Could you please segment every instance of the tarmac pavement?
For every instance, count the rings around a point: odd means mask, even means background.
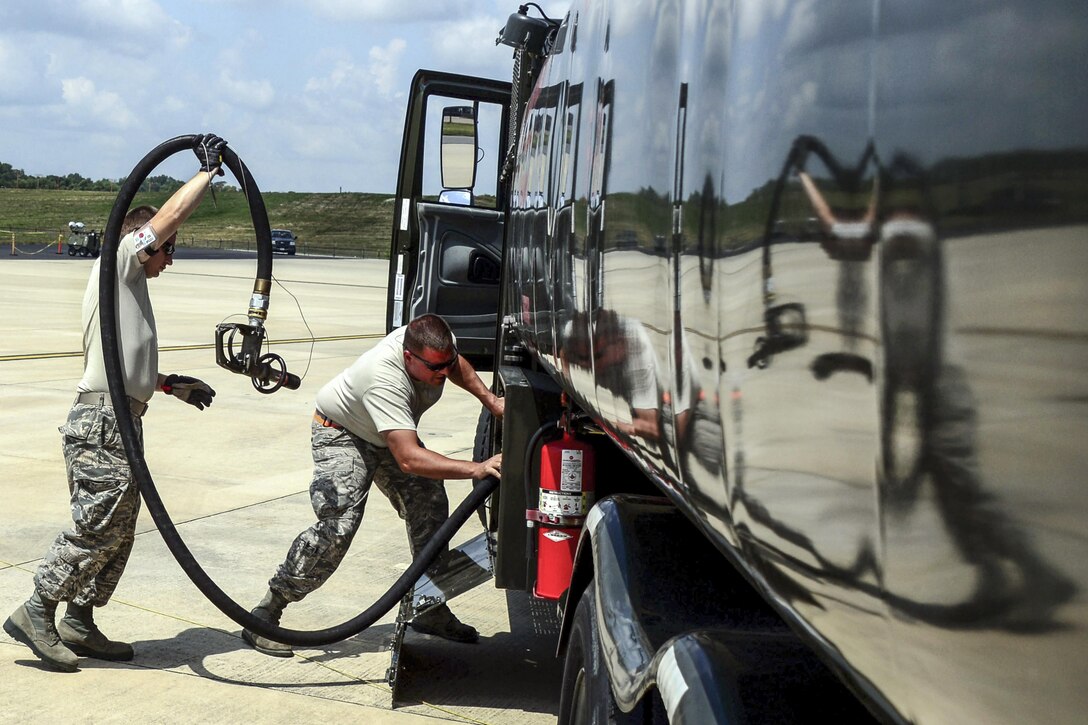
[[[556,622],[552,608],[486,584],[451,601],[452,610],[482,633],[478,645],[458,645],[410,631],[405,637],[396,704],[386,680],[395,611],[355,638],[325,647],[297,651],[294,658],[271,658],[253,651],[240,638],[240,628],[207,602],[170,555],[145,509],[129,565],[109,606],[96,611],[96,619],[108,636],[133,642],[137,658],[128,664],[82,659],[79,673],[63,674],[45,670],[29,650],[0,631],[0,722],[232,722],[283,723],[307,720],[397,723],[448,721],[480,723],[552,723],[556,718],[561,663],[554,658]],[[267,332],[291,372],[304,376],[301,390],[262,395],[245,378],[215,366],[214,325],[226,319],[244,321],[256,265],[252,259],[189,259],[182,247],[172,268],[150,284],[160,338],[160,371],[190,374],[206,381],[218,391],[214,405],[202,412],[166,396],[153,397],[145,422],[146,459],[159,492],[180,533],[206,572],[246,609],[257,602],[295,535],[314,520],[307,493],[310,476],[309,425],[316,390],[383,336],[387,262],[350,259],[276,258]],[[80,306],[92,260],[47,254],[10,258],[0,251],[0,469],[0,617],[5,617],[31,594],[33,573],[57,533],[71,524],[59,433],[82,371]],[[370,499],[361,530],[337,574],[318,592],[286,609],[283,625],[298,629],[328,628],[354,616],[376,600],[411,562],[403,526],[386,499],[376,492]],[[441,403],[424,417],[421,436],[429,448],[455,457],[470,458],[479,407],[469,395],[451,384]],[[469,490],[468,482],[448,482],[452,510]],[[458,534],[455,543],[480,533],[475,516]]]

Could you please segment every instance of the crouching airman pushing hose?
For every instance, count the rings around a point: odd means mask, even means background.
[[[107,382],[100,328],[99,297],[101,258],[94,263],[82,305],[84,372],[66,422],[61,428],[74,527],[59,534],[34,576],[34,593],[3,624],[6,633],[27,646],[53,670],[76,671],[79,656],[110,660],[132,660],[133,646],[107,638],[94,623],[93,610],[108,603],[125,568],[133,544],[140,505],[139,492],[122,443]],[[193,149],[201,169],[159,209],[146,205],[131,209],[125,217],[117,250],[117,304],[126,399],[142,442],[141,417],[157,389],[201,409],[211,404],[216,391],[196,378],[158,372],[157,332],[147,284],[173,262],[177,230],[199,205],[221,164],[226,142],[211,134],[196,137]],[[67,611],[58,624],[55,620],[56,607],[67,601]]]
[[[436,315],[422,315],[391,333],[319,391],[310,432],[314,467],[310,489],[311,503],[319,520],[296,537],[286,557],[269,582],[269,591],[251,614],[269,623],[278,624],[285,606],[319,588],[336,571],[360,525],[372,481],[390,501],[406,525],[412,554],[416,559],[449,515],[449,506],[443,479],[481,479],[500,476],[501,454],[480,462],[456,460],[426,449],[418,437],[417,426],[422,414],[440,399],[447,378],[475,396],[496,417],[503,415],[504,401],[489,390],[466,359],[458,354],[453,336],[446,322]],[[459,621],[444,603],[417,615],[410,626],[417,631],[461,642],[474,642],[479,638],[476,629]],[[292,656],[291,648],[245,629],[242,637],[259,651],[274,656]],[[442,566],[441,554],[429,571]]]

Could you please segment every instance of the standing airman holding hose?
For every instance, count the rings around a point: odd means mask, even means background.
[[[78,655],[108,660],[131,660],[134,655],[131,644],[109,640],[94,623],[93,608],[104,606],[113,594],[133,546],[140,501],[137,485],[126,457],[108,388],[101,336],[99,304],[100,258],[93,267],[82,305],[84,375],[77,387],[77,396],[61,432],[71,500],[73,528],[59,534],[34,576],[34,591],[29,600],[14,611],[3,625],[8,634],[28,647],[52,669],[70,672],[78,668]],[[156,278],[172,264],[177,230],[199,205],[220,167],[226,142],[212,134],[197,137],[193,150],[200,163],[200,171],[169,198],[161,209],[143,205],[127,212],[117,250],[117,307],[120,355],[128,406],[142,444],[142,416],[157,389],[201,409],[212,403],[215,390],[193,377],[159,373],[156,324],[148,290],[148,279]],[[64,600],[68,609],[58,625],[55,621],[56,606]]]

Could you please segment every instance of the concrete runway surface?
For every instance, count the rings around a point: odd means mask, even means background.
[[[552,723],[556,718],[561,663],[553,657],[557,622],[552,608],[486,584],[451,601],[452,610],[482,633],[478,645],[457,645],[409,631],[405,637],[396,706],[385,680],[395,611],[362,634],[331,646],[297,651],[295,658],[271,658],[253,651],[240,639],[240,628],[208,603],[175,562],[144,509],[130,562],[111,604],[95,613],[106,634],[133,642],[137,658],[128,664],[82,659],[79,672],[65,675],[44,669],[30,651],[0,631],[0,722],[152,723],[215,722],[293,723],[299,721],[405,723],[442,720],[475,723]],[[273,351],[283,355],[291,372],[305,376],[300,390],[261,395],[243,378],[215,365],[214,325],[226,319],[244,321],[256,267],[254,259],[199,259],[180,248],[174,266],[150,284],[160,338],[160,371],[186,373],[207,381],[218,393],[213,406],[202,412],[166,396],[153,397],[145,421],[146,459],[156,485],[180,533],[208,574],[246,609],[257,602],[295,535],[314,520],[307,493],[310,477],[309,426],[315,392],[383,335],[387,266],[386,261],[276,257],[267,328]],[[33,572],[57,533],[71,524],[58,426],[63,422],[82,372],[80,306],[92,260],[45,253],[12,257],[0,253],[0,469],[0,616],[5,617],[31,594]],[[357,615],[384,592],[410,562],[405,530],[389,503],[374,489],[358,536],[343,564],[327,585],[285,612],[283,625],[300,630],[329,627]],[[430,449],[470,459],[479,405],[452,384],[440,404],[424,417],[421,436]],[[448,483],[452,510],[469,489],[467,482]],[[455,543],[480,533],[475,516],[460,530]]]

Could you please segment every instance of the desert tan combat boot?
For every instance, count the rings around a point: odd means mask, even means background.
[[[57,630],[62,641],[68,648],[78,655],[112,661],[127,661],[133,659],[134,653],[132,646],[128,643],[111,641],[102,633],[93,620],[93,609],[91,605],[81,606],[69,602],[65,615],[57,625]]]
[[[288,602],[282,596],[270,589],[260,603],[250,612],[253,616],[272,624],[279,624],[282,613]],[[267,655],[281,657],[293,657],[293,649],[288,645],[277,642],[261,636],[247,629],[243,629],[242,635],[243,639],[259,652]]]
[[[14,612],[4,623],[3,628],[10,636],[29,647],[46,665],[55,670],[65,672],[75,672],[78,668],[78,657],[62,643],[55,625],[56,600],[42,599],[36,590],[31,598]]]

